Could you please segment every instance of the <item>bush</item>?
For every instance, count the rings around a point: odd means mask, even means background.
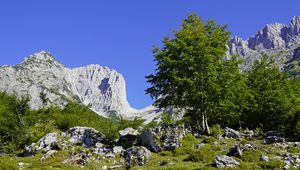
[[[204,147],[203,148],[199,150],[195,150],[189,153],[189,156],[184,160],[187,161],[198,162],[202,162],[207,163],[212,161],[216,156],[216,154],[210,147],[206,146]]]
[[[223,135],[224,133],[224,131],[219,124],[216,124],[212,126],[211,129],[211,135],[215,137],[218,135]]]
[[[282,169],[284,167],[284,163],[282,161],[278,161],[272,160],[274,161],[264,162],[259,162],[258,164],[261,168],[266,169]]]
[[[187,134],[186,137],[185,135],[181,141],[182,147],[192,147],[196,144],[200,142],[199,141],[196,137],[191,134]]]

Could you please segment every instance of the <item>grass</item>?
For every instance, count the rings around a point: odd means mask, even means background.
[[[213,167],[212,162],[217,155],[226,155],[231,147],[237,142],[247,143],[247,140],[238,141],[234,139],[229,139],[215,140],[214,143],[207,143],[199,149],[196,149],[192,146],[203,142],[203,138],[196,138],[190,135],[189,135],[182,139],[182,147],[174,151],[163,151],[159,153],[152,153],[151,159],[143,166],[132,167],[131,170],[177,170],[213,170],[218,168]],[[54,158],[50,158],[43,161],[39,161],[43,154],[39,154],[32,157],[0,157],[0,170],[19,170],[18,162],[22,162],[29,165],[24,166],[24,170],[46,170],[50,169],[77,170],[101,170],[103,166],[111,167],[114,163],[123,160],[119,157],[112,159],[97,159],[94,154],[95,160],[91,160],[84,167],[73,165],[64,164],[63,161],[68,158],[69,153],[66,151],[59,151]],[[241,165],[235,169],[239,170],[268,169],[282,169],[283,165],[283,161],[279,161],[275,159],[275,156],[282,151],[282,149],[274,146],[261,144],[261,140],[258,139],[249,141],[253,143],[259,148],[254,151],[244,151],[242,158],[233,158],[239,161]],[[260,162],[260,153],[269,156],[271,162]],[[298,153],[299,146],[294,149],[289,151]],[[272,148],[273,152],[268,152]]]

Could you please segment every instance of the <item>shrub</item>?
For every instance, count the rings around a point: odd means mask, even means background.
[[[207,163],[212,161],[215,158],[216,154],[210,147],[206,146],[204,147],[203,148],[199,150],[195,150],[189,153],[189,156],[184,160],[186,161],[199,162],[203,162]]]
[[[185,135],[181,141],[182,147],[192,147],[196,144],[200,142],[199,141],[196,137],[191,134],[187,134],[186,137]]]

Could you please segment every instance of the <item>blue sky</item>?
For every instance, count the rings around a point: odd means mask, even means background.
[[[239,35],[245,39],[254,34],[266,24],[275,22],[288,23],[292,17],[299,14],[300,0],[197,0],[106,0],[36,0],[1,0],[0,5],[0,65],[14,65],[20,62],[28,55],[41,50],[49,51],[61,62],[69,67],[83,66],[89,64],[98,64],[112,68],[123,74],[127,82],[127,97],[132,107],[141,108],[151,104],[152,102],[149,96],[143,92],[148,86],[144,77],[153,72],[155,67],[151,50],[153,45],[160,46],[163,35],[171,35],[171,30],[178,27],[186,16],[191,13],[196,13],[204,19],[213,19],[222,24],[227,24],[230,31],[235,35]]]

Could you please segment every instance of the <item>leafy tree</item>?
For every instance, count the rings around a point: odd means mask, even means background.
[[[222,126],[236,127],[236,128],[241,126],[240,121],[242,111],[247,107],[247,103],[249,99],[250,95],[246,82],[246,76],[239,69],[238,65],[242,63],[242,60],[237,60],[237,56],[231,56],[231,59],[222,61],[223,63],[218,70],[218,83],[221,88],[218,94],[219,99],[215,100],[220,102],[215,103],[215,109],[214,113],[209,116],[211,124],[218,124]]]
[[[164,108],[170,106],[185,109],[196,127],[201,127],[204,132],[209,134],[208,117],[214,113],[223,99],[222,95],[227,95],[230,93],[224,91],[223,82],[220,82],[220,78],[223,80],[231,78],[230,71],[232,67],[228,65],[232,60],[227,61],[222,58],[226,55],[227,48],[226,46],[230,35],[225,26],[219,25],[212,21],[203,22],[197,15],[193,14],[183,21],[183,23],[178,31],[174,31],[174,37],[164,37],[162,49],[156,47],[153,51],[157,66],[155,74],[146,76],[147,80],[152,86],[145,91],[156,99],[155,104],[160,107]],[[222,75],[219,70],[223,71]]]
[[[248,102],[248,107],[244,110],[243,117],[244,126],[251,128],[259,127],[265,130],[284,129],[286,125],[286,122],[293,113],[293,108],[295,108],[295,99],[292,94],[293,93],[289,82],[290,81],[285,73],[281,71],[279,67],[272,60],[268,59],[268,56],[264,55],[260,61],[255,61],[253,66],[247,73],[247,85],[251,94],[251,97]]]

